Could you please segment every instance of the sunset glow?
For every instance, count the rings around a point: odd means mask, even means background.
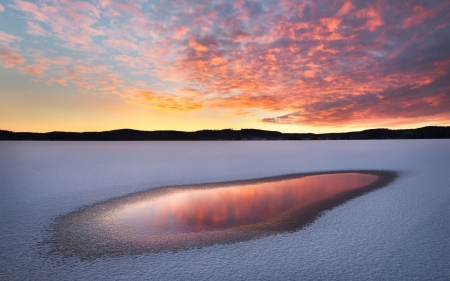
[[[16,131],[88,131],[130,128],[145,130],[183,130],[256,128],[286,132],[338,132],[372,128],[412,128],[430,125],[450,125],[450,2],[433,0],[371,1],[317,1],[299,0],[263,1],[149,1],[133,0],[125,1],[103,0],[78,1],[62,0],[5,0],[0,6],[0,129]]]

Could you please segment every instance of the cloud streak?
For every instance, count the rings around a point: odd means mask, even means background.
[[[0,31],[0,62],[4,67],[9,68],[20,65],[24,64],[24,59],[18,52],[18,48],[13,46],[14,44],[22,39],[21,37],[6,33],[7,32]]]
[[[34,52],[26,51],[26,44],[30,39],[20,40],[21,36],[2,32],[0,55],[3,67],[17,67],[23,73],[34,76],[45,83],[74,84],[82,91],[93,91],[117,95],[130,102],[170,111],[197,111],[203,109],[223,109],[236,111],[236,118],[251,110],[262,110],[267,117],[259,120],[266,123],[323,126],[342,126],[354,124],[413,124],[425,119],[448,122],[450,118],[450,3],[443,1],[350,1],[306,1],[301,0],[261,1],[157,1],[153,2],[101,0],[88,2],[61,0],[31,2],[16,0],[7,6],[25,22],[24,33],[34,37],[45,38],[50,45],[46,48],[57,52],[46,51],[42,48]],[[20,41],[22,48],[12,47]]]

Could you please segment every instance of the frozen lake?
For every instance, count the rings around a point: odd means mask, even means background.
[[[149,279],[160,280],[236,280],[240,279],[285,280],[349,279],[358,280],[450,280],[450,140],[377,140],[364,141],[182,142],[0,142],[0,280],[79,280],[86,279],[109,280]],[[326,213],[308,227],[293,233],[285,233],[234,244],[225,244],[181,251],[88,260],[65,258],[57,254],[47,254],[48,246],[42,243],[49,235],[46,230],[56,218],[82,207],[143,190],[165,186],[232,181],[300,173],[337,170],[387,170],[400,172],[399,178],[388,186],[352,200]]]

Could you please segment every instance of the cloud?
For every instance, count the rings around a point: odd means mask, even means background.
[[[202,108],[202,104],[198,100],[198,99],[186,97],[174,96],[167,95],[161,94],[156,94],[152,92],[142,91],[139,97],[144,98],[144,105],[151,107],[165,110],[178,111],[188,111],[197,110]]]
[[[0,12],[1,12],[5,11],[4,7],[0,4]]]
[[[3,49],[0,48],[0,54],[1,64],[7,68],[10,68],[15,66],[20,65],[24,63],[24,59],[19,55],[13,52]]]
[[[436,11],[431,10],[427,10],[423,7],[419,5],[418,5],[413,8],[413,13],[411,16],[404,20],[404,27],[407,28],[414,25],[420,24],[426,19],[432,16]]]
[[[14,35],[1,31],[0,32],[0,43],[4,44],[8,44],[14,42],[16,42],[22,40],[22,38],[18,36]]]
[[[27,21],[28,28],[26,32],[27,33],[31,35],[38,36],[49,36],[50,34],[50,33],[46,31],[38,24],[31,21]]]
[[[423,121],[436,116],[446,119],[450,117],[450,113],[448,109],[450,105],[450,88],[447,82],[450,76],[448,75],[432,82],[418,87],[411,85],[404,86],[396,88],[388,88],[379,93],[368,93],[361,95],[353,95],[331,100],[314,102],[303,107],[298,111],[285,115],[262,119],[263,122],[283,124],[305,124],[323,126],[327,126],[339,124],[381,124],[387,120],[398,120],[396,121],[419,119]]]
[[[66,48],[67,57],[60,57],[50,52],[43,51],[33,55],[15,46],[20,39],[7,34],[2,39],[2,64],[7,67],[18,66],[21,72],[31,74],[49,83],[74,84],[84,91],[96,91],[115,94],[131,102],[171,111],[193,111],[205,108],[232,110],[236,112],[248,112],[253,109],[259,109],[269,116],[262,122],[325,126],[358,122],[379,122],[383,119],[408,120],[448,115],[450,58],[450,41],[449,34],[450,18],[448,1],[397,1],[305,0],[257,1],[157,1],[151,4],[140,1],[59,1],[53,0],[32,2],[15,0],[11,6],[26,22],[28,35],[44,36],[56,46]]]
[[[11,68],[23,64],[25,60],[19,53],[17,48],[11,45],[18,42],[22,40],[22,38],[2,31],[0,31],[0,63],[7,68]]]
[[[13,5],[10,5],[15,9],[24,12],[31,19],[36,22],[41,22],[47,24],[53,33],[57,38],[74,46],[85,45],[91,45],[94,37],[103,35],[105,30],[93,26],[98,23],[100,16],[99,10],[92,3],[77,1],[59,1],[39,2],[35,4],[27,1],[15,0]],[[39,26],[31,21],[29,21],[29,32],[35,31],[38,33]],[[32,35],[38,35],[36,33]]]
[[[28,65],[23,67],[22,66],[21,71],[22,73],[31,74],[38,77],[44,77],[44,73],[48,68],[47,66],[41,65]]]

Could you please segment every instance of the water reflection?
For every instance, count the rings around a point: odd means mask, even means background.
[[[239,185],[227,187],[184,191],[131,205],[119,210],[115,217],[116,222],[124,226],[129,230],[146,235],[159,236],[174,234],[189,233],[230,228],[238,226],[253,224],[268,220],[294,208],[306,206],[346,191],[371,184],[379,177],[375,175],[358,173],[340,173],[316,175],[293,179],[270,182]]]

